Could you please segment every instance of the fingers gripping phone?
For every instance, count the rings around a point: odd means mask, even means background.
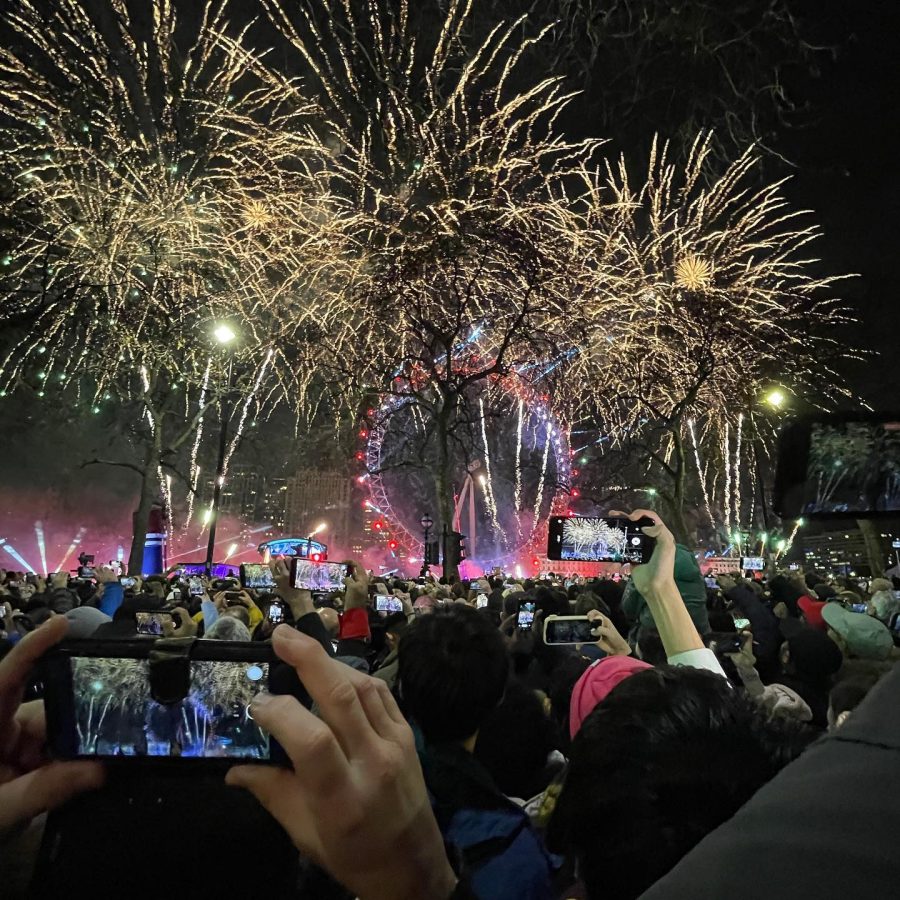
[[[254,722],[249,708],[253,697],[267,689],[270,664],[275,660],[270,647],[219,641],[195,642],[184,659],[175,659],[176,667],[169,668],[170,659],[151,658],[151,652],[163,642],[142,640],[128,641],[65,641],[42,658],[39,665],[44,688],[48,744],[54,757],[65,759],[101,759],[118,763],[155,762],[190,765],[215,761],[227,765],[234,761],[265,763],[283,762],[284,754],[273,739]]]

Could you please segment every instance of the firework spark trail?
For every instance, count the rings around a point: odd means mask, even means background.
[[[237,428],[228,448],[223,467],[223,476],[227,475],[230,460],[241,439],[251,403],[254,402],[273,356],[273,351],[269,349],[255,379],[252,389],[248,394],[243,405],[240,419]]]
[[[532,535],[540,520],[540,513],[543,500],[544,487],[546,479],[551,439],[548,433],[547,438],[545,443],[540,477],[538,485],[534,509],[534,514],[532,526]]]
[[[486,417],[483,396],[479,401],[481,421],[481,430],[485,463],[485,475],[484,482],[485,496],[491,521],[496,531],[505,539],[505,533],[498,520],[497,508],[493,493],[493,487],[490,463],[490,456],[486,424]]]
[[[724,505],[725,513],[725,528],[729,535],[731,534],[731,490],[730,441],[729,424],[726,418],[724,424],[722,434],[722,457],[725,468],[725,482],[724,491],[725,501]]]
[[[54,571],[62,572],[66,563],[75,550],[80,545],[81,541],[87,530],[85,527],[80,527],[72,541],[57,565]]]
[[[42,574],[47,575],[49,571],[47,563],[44,528],[42,521],[37,521],[34,526],[36,537],[42,568]]]
[[[189,475],[189,489],[187,493],[187,509],[183,528],[186,530],[190,523],[192,518],[196,493],[197,492],[200,469],[197,460],[203,432],[203,425],[205,417],[203,413],[206,408],[212,362],[212,357],[208,358],[201,385],[198,404],[198,415],[196,432],[191,451]]]
[[[517,437],[515,469],[515,489],[514,498],[515,510],[517,517],[521,509],[522,478],[521,457],[523,431],[524,399],[520,398],[518,402]]]
[[[790,551],[798,531],[801,526],[803,521],[802,519],[798,519],[795,523],[794,527],[791,532],[786,543],[784,551],[785,554]]]
[[[734,459],[734,485],[735,507],[735,524],[739,529],[741,526],[741,453],[743,422],[744,416],[740,413],[737,421],[735,454]]]
[[[697,469],[706,511],[709,517],[711,525],[715,526],[715,522],[711,508],[707,486],[706,475],[701,463],[698,444],[697,440],[694,420],[690,419],[688,422],[689,431],[692,441]]]

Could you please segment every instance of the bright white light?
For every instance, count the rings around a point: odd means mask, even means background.
[[[226,560],[236,553],[239,547],[238,543],[232,543],[229,547],[225,559]]]
[[[323,531],[327,528],[327,522],[323,522],[318,525],[309,533],[309,537],[315,536]]]
[[[230,326],[224,323],[220,323],[214,330],[213,334],[218,342],[224,345],[228,344],[235,339],[237,335]]]
[[[205,509],[203,516],[203,525],[208,525],[212,518],[212,509]]]
[[[781,390],[776,388],[770,391],[765,398],[767,403],[774,409],[779,409],[786,403],[786,394]]]

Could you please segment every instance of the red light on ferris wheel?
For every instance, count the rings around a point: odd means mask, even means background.
[[[382,530],[383,526],[383,522],[381,520],[377,520],[373,522],[372,527],[374,530],[378,531]]]
[[[355,456],[358,461],[362,461],[365,459],[365,455],[362,451],[358,451]]]
[[[398,543],[397,541],[392,539],[388,543],[388,548],[393,551],[397,549],[398,547]]]
[[[539,568],[540,564],[540,562],[538,558],[534,558],[532,561],[532,565],[535,569]]]

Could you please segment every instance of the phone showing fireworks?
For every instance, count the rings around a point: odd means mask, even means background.
[[[654,524],[648,519],[634,522],[623,518],[569,516],[557,516],[550,519],[549,526],[547,555],[549,559],[564,561],[579,561],[642,564],[648,562],[656,542],[642,532],[642,527]]]
[[[252,698],[267,688],[269,668],[268,661],[191,660],[189,690],[182,700],[169,704],[159,704],[151,695],[148,658],[70,655],[56,660],[44,676],[49,742],[54,754],[63,758],[229,760],[271,762],[271,737],[255,723],[249,709]]]
[[[291,583],[294,588],[320,593],[344,589],[344,580],[348,574],[348,566],[342,563],[324,562],[316,562],[296,557],[291,561]]]

